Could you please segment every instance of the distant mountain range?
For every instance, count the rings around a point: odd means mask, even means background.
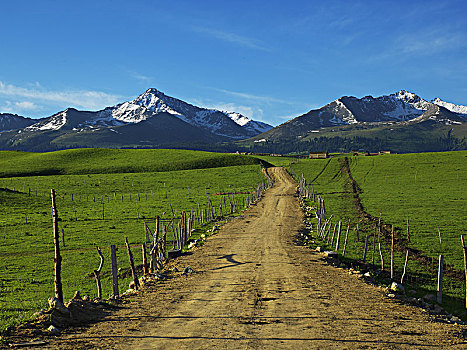
[[[34,119],[8,114],[0,114],[0,148],[8,149],[43,150],[49,144],[49,149],[75,147],[104,147],[175,146],[179,144],[224,142],[248,138],[273,128],[269,124],[252,120],[238,113],[198,107],[178,99],[166,95],[152,87],[133,100],[122,103],[96,112],[78,111],[72,107],[46,118]]]
[[[361,98],[344,96],[318,109],[312,110],[274,128],[266,123],[252,120],[238,113],[198,107],[151,88],[135,99],[96,112],[82,111],[70,108],[46,118],[33,119],[11,114],[0,114],[0,149],[13,149],[39,151],[77,147],[172,147],[204,149],[270,151],[274,153],[300,151],[313,147],[333,151],[347,149],[351,147],[388,148],[401,152],[466,148],[467,124],[467,106],[451,104],[438,98],[428,101],[410,92],[402,90],[393,94],[376,97],[368,96]]]
[[[393,94],[377,97],[367,96],[359,99],[351,96],[344,96],[318,109],[312,110],[270,130],[254,138],[256,140],[270,141],[287,138],[302,138],[311,134],[316,136],[321,132],[325,132],[332,128],[343,126],[349,126],[362,127],[390,125],[395,126],[406,126],[421,123],[437,123],[447,125],[461,125],[467,121],[467,106],[457,105],[443,101],[437,98],[429,102],[413,93],[402,90]]]

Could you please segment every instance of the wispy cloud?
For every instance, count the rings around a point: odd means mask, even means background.
[[[264,96],[251,94],[249,93],[233,91],[218,88],[210,87],[210,89],[232,96],[239,97],[244,99],[251,100],[259,102],[276,103],[280,103],[293,104],[292,102],[285,100],[269,96]]]
[[[2,105],[0,105],[0,112],[19,114],[30,113],[31,111],[35,111],[40,110],[40,106],[32,102],[28,101],[24,101],[14,102],[10,101],[6,100],[8,101],[4,101]]]
[[[13,104],[15,108],[22,110],[34,110],[38,109],[38,105],[32,102],[28,101],[23,101],[19,102],[16,102]]]
[[[64,107],[73,107],[91,110],[97,110],[107,106],[111,106],[121,101],[122,97],[117,95],[109,94],[100,91],[84,90],[56,91],[46,89],[37,84],[32,85],[30,84],[26,87],[17,86],[0,81],[0,96],[6,96],[17,101],[12,104],[18,104],[17,107],[27,108],[32,109],[35,105],[37,109],[40,104],[47,103],[52,103]],[[24,101],[25,98],[30,100]]]
[[[130,76],[133,78],[142,82],[148,82],[152,80],[152,77],[141,74],[137,72],[130,72]]]
[[[193,30],[197,32],[202,33],[223,41],[236,44],[237,45],[252,49],[264,51],[271,51],[273,50],[260,41],[256,39],[249,37],[243,36],[233,33],[206,27],[193,27]]]
[[[195,99],[194,102],[198,105],[202,107],[210,109],[214,109],[229,112],[234,112],[239,113],[249,118],[257,120],[261,120],[263,116],[263,110],[260,108],[254,106],[250,106],[232,103],[218,102],[208,102],[200,100]]]
[[[465,34],[457,33],[452,33],[442,32],[438,30],[434,30],[420,35],[409,35],[405,34],[397,39],[396,43],[396,47],[400,49],[401,52],[405,54],[428,55],[449,50],[455,50],[459,48],[467,46],[467,38]]]
[[[413,57],[428,56],[448,52],[452,52],[467,47],[467,35],[459,32],[453,32],[439,28],[432,28],[434,29],[409,33],[404,33],[397,36],[387,50],[369,58],[370,61],[376,61],[394,58],[405,59],[409,59]]]

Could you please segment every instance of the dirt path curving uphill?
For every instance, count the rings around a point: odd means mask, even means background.
[[[294,237],[302,226],[303,219],[296,195],[296,184],[283,168],[271,168],[267,171],[275,179],[275,184],[258,204],[246,212],[243,218],[234,220],[227,224],[202,247],[195,249],[192,255],[180,257],[179,266],[190,265],[196,273],[166,281],[131,298],[130,302],[103,321],[86,329],[72,331],[49,344],[51,348],[75,349],[80,348],[154,349],[272,349],[284,348],[303,349],[412,349],[467,348],[463,335],[467,334],[464,326],[435,323],[421,310],[398,303],[383,296],[380,290],[339,269],[333,268],[321,260],[321,255],[305,247],[294,245]]]

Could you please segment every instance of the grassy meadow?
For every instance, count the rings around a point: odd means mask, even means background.
[[[10,325],[28,318],[33,313],[46,306],[48,297],[53,296],[53,241],[51,215],[50,188],[55,189],[57,194],[57,207],[60,220],[58,228],[64,232],[65,246],[61,246],[63,259],[62,272],[64,299],[69,299],[77,289],[84,295],[97,296],[95,281],[90,275],[100,262],[95,246],[101,246],[105,257],[102,279],[104,298],[111,295],[110,245],[115,244],[121,248],[117,251],[119,267],[126,269],[129,265],[126,251],[123,247],[125,235],[134,247],[135,264],[141,264],[140,244],[144,242],[144,221],[150,224],[157,214],[165,220],[172,216],[172,208],[177,216],[183,211],[197,210],[198,206],[206,208],[209,200],[218,205],[223,199],[222,192],[250,192],[254,185],[266,181],[260,170],[259,161],[251,157],[203,152],[156,150],[116,150],[86,149],[44,153],[0,152],[0,297],[0,331]],[[118,281],[121,291],[127,290],[129,276]]]

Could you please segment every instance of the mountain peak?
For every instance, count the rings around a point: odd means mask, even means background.
[[[139,96],[145,95],[149,95],[147,94],[154,95],[164,95],[163,93],[155,88],[151,87],[153,88],[149,88],[142,94]]]
[[[414,93],[410,92],[406,90],[401,90],[397,92],[390,95],[396,98],[405,102],[411,103],[422,100],[419,96]]]

